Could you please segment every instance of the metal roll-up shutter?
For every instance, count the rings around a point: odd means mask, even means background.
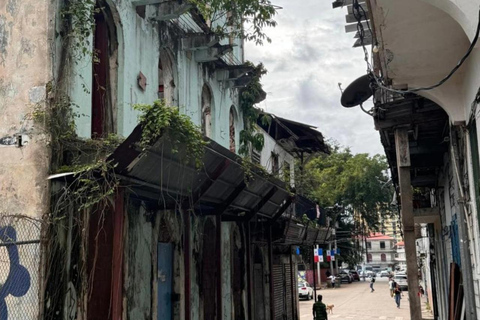
[[[285,286],[285,292],[286,302],[285,300],[286,308],[285,306],[286,311],[286,315],[285,319],[292,320],[293,320],[293,315],[292,294],[292,290],[291,290],[293,283],[292,284],[291,272],[291,268],[289,264],[284,264]]]
[[[274,293],[274,299],[275,320],[283,320],[286,312],[285,303],[285,296],[286,298],[285,289],[285,282],[284,265],[273,265],[272,273],[273,277]]]

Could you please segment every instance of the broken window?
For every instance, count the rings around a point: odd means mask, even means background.
[[[229,119],[229,141],[230,151],[234,153],[236,152],[235,135],[236,115],[234,107],[232,106],[230,110]]]
[[[272,165],[272,174],[277,175],[278,175],[279,171],[279,155],[273,152],[271,153]]]
[[[202,91],[201,101],[202,111],[202,117],[201,122],[202,132],[206,137],[211,138],[212,136],[212,97],[211,92],[208,86],[204,84]]]
[[[116,108],[115,108],[117,88],[117,68],[118,46],[115,22],[108,6],[102,1],[98,1],[96,5],[97,8],[95,16],[95,27],[93,39],[93,50],[94,54],[93,59],[92,100],[91,127],[91,134],[92,138],[102,138],[116,131]]]
[[[177,105],[176,92],[176,70],[175,66],[173,53],[168,50],[164,49],[160,51],[160,58],[158,70],[158,95],[159,99],[165,99],[167,105],[173,106]]]

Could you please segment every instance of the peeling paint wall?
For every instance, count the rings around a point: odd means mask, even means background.
[[[31,220],[12,218],[11,215],[23,215],[39,220],[48,208],[47,177],[49,166],[49,156],[45,138],[40,129],[36,127],[31,119],[31,114],[35,108],[41,109],[45,107],[46,93],[46,85],[51,79],[51,68],[49,38],[51,34],[50,23],[50,1],[14,0],[1,1],[0,10],[0,199],[0,234],[10,234],[20,241],[40,239],[40,222],[31,228]],[[5,281],[23,281],[24,289],[18,297],[8,294],[5,300],[9,319],[34,318],[38,317],[39,291],[40,248],[38,243],[35,247],[17,246],[17,262],[6,256],[0,265],[0,277]],[[14,273],[7,272],[17,265],[22,265],[26,268],[21,278],[13,280]],[[19,146],[19,135],[25,144]]]

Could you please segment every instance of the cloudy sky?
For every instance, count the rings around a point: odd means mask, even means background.
[[[260,107],[279,116],[316,126],[326,138],[334,139],[344,146],[349,146],[354,153],[384,154],[378,132],[374,130],[373,119],[358,108],[348,109],[342,107],[340,103],[341,93],[337,83],[342,83],[343,90],[354,80],[367,72],[361,48],[352,48],[354,33],[344,33],[346,8],[331,9],[333,0],[274,0],[273,3],[282,7],[276,18],[278,24],[276,28],[268,29],[267,32],[272,40],[271,44],[266,43],[262,46],[256,46],[252,43],[248,43],[245,52],[247,59],[255,63],[263,62],[269,72],[262,81],[265,90],[268,94],[267,99],[261,103]]]

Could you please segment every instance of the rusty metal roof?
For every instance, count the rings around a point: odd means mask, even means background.
[[[303,152],[310,153],[320,152],[328,154],[331,152],[325,143],[324,138],[321,132],[317,131],[315,126],[301,123],[279,117],[273,114],[262,111],[256,123],[283,147],[288,153],[299,153]],[[272,120],[266,123],[262,120],[263,115],[268,117]]]
[[[139,197],[151,201],[155,201],[160,207],[172,209],[182,206],[194,207],[197,214],[216,214],[223,213],[225,219],[238,220],[249,219],[255,214],[271,219],[279,217],[292,201],[292,196],[283,182],[273,177],[265,175],[262,170],[253,168],[252,173],[253,178],[249,182],[245,183],[245,172],[241,158],[213,141],[209,140],[202,160],[204,165],[197,170],[193,162],[184,161],[187,150],[180,149],[176,152],[168,139],[162,137],[150,148],[143,150],[139,147],[142,131],[141,127],[137,126],[130,136],[118,147],[109,159],[117,164],[116,172],[124,183]]]

